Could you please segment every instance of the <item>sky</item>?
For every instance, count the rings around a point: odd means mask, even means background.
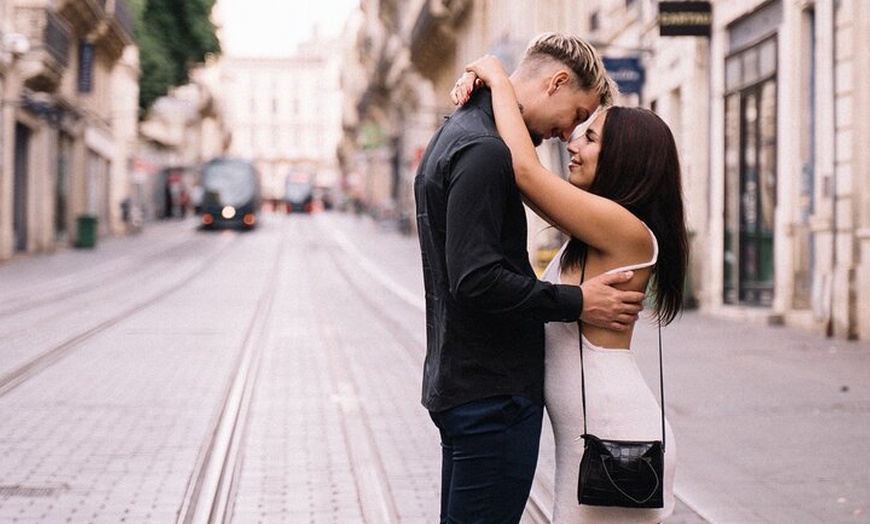
[[[347,16],[359,7],[359,0],[218,0],[215,13],[215,19],[221,28],[220,34],[223,51],[226,55],[239,56],[255,56],[272,57],[293,55],[297,44],[311,38],[315,27],[319,27],[320,34],[324,36],[336,36],[340,34]]]

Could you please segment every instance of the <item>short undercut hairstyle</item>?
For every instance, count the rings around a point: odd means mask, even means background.
[[[543,33],[532,40],[526,49],[522,62],[531,63],[541,60],[551,59],[560,62],[572,71],[574,75],[572,82],[576,88],[588,91],[597,91],[599,95],[599,105],[604,108],[613,105],[615,99],[618,94],[618,88],[614,82],[607,73],[600,55],[592,45],[579,37],[557,33]]]

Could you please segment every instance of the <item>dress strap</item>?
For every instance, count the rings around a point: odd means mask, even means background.
[[[653,249],[653,253],[651,259],[645,262],[624,266],[607,271],[606,273],[615,273],[625,271],[632,271],[640,269],[644,269],[656,265],[659,252],[659,247],[656,236],[646,224],[642,222],[642,223],[649,233],[652,241]]]

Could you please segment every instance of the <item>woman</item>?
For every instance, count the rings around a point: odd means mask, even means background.
[[[624,288],[649,292],[655,319],[665,326],[681,312],[684,279],[688,258],[678,155],[672,134],[664,122],[651,111],[640,108],[613,107],[599,113],[582,136],[571,141],[568,147],[571,157],[567,182],[542,167],[523,121],[508,75],[495,57],[487,56],[466,67],[492,90],[494,115],[499,132],[511,151],[518,187],[536,211],[571,237],[545,272],[544,280],[573,284],[606,272],[633,270],[634,275]],[[665,508],[640,509],[578,505],[576,496],[579,464],[583,451],[583,414],[581,401],[579,332],[577,325],[551,323],[546,328],[545,403],[555,434],[556,458],[554,523],[660,522],[672,513],[675,448],[671,428],[667,426],[665,465]],[[638,368],[631,346],[632,330],[619,332],[586,324],[582,326],[583,358],[586,384],[588,431],[602,438],[624,440],[658,440],[662,438],[661,408]],[[463,104],[478,83],[466,74],[454,90],[454,101]]]

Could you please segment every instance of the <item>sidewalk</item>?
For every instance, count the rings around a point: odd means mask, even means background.
[[[857,449],[870,438],[870,344],[823,338],[794,328],[755,325],[689,312],[663,331],[665,377],[668,415],[676,433],[679,461],[676,489],[678,497],[711,523],[837,523],[870,522],[870,454]],[[648,379],[656,380],[655,330],[647,324],[638,328],[635,339]]]

